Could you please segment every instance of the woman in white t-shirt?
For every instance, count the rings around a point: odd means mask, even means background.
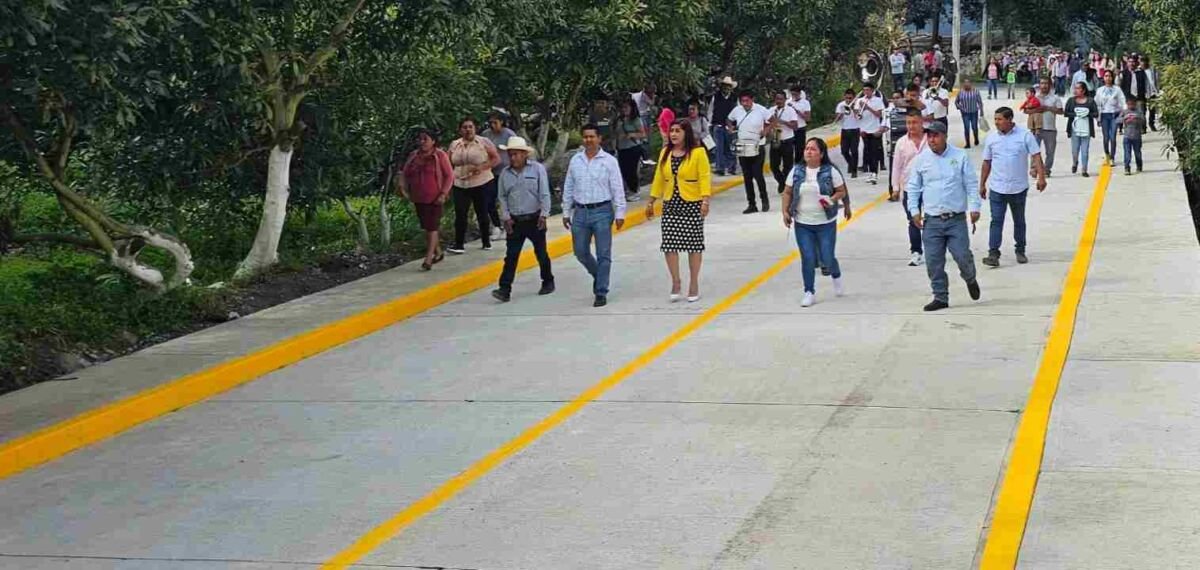
[[[815,301],[815,271],[819,262],[829,269],[836,295],[840,297],[844,293],[840,269],[835,252],[839,203],[847,194],[844,176],[830,161],[827,147],[823,139],[813,137],[806,142],[804,150],[804,162],[795,166],[790,174],[783,195],[783,223],[790,228],[794,228],[797,244],[800,251],[804,294],[801,307],[811,307]]]

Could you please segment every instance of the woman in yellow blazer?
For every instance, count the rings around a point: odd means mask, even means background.
[[[647,219],[653,218],[655,201],[664,200],[661,225],[662,241],[661,250],[664,254],[672,282],[670,301],[675,302],[681,298],[681,285],[679,252],[688,252],[690,279],[687,302],[695,302],[700,299],[699,278],[704,248],[704,220],[708,214],[711,195],[711,170],[706,150],[701,146],[687,119],[678,119],[671,124],[667,142],[660,156],[651,188],[651,196],[646,208]]]

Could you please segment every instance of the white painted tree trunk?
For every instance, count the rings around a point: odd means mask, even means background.
[[[390,252],[392,239],[391,217],[388,208],[390,200],[385,191],[381,196],[380,201],[380,227],[379,250],[385,253]]]
[[[254,242],[250,251],[246,257],[239,265],[234,275],[234,280],[244,280],[255,276],[278,262],[278,248],[286,216],[289,191],[290,163],[293,151],[276,145],[271,150],[268,165],[268,173],[263,212]]]
[[[150,228],[134,226],[128,228],[130,234],[143,240],[145,246],[160,249],[170,254],[175,262],[175,270],[170,279],[165,282],[162,273],[157,269],[139,262],[137,256],[140,251],[130,251],[131,241],[125,241],[122,246],[109,251],[109,259],[112,264],[144,284],[156,290],[170,290],[186,282],[194,268],[189,248],[181,241],[173,237],[159,232]]]
[[[341,202],[344,210],[355,224],[356,230],[356,253],[361,254],[366,253],[370,248],[370,237],[366,219],[362,212],[354,210],[351,205],[348,197],[342,197]]]
[[[553,149],[545,159],[544,164],[547,170],[553,170],[558,162],[565,155],[569,141],[570,130],[557,124],[554,128],[556,136],[555,145]]]

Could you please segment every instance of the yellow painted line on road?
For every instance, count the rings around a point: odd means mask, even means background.
[[[0,444],[0,480],[89,445],[112,437],[140,424],[240,386],[271,372],[374,332],[495,283],[503,267],[501,260],[489,263],[467,272],[345,318],[294,336],[249,354],[241,356],[93,409],[71,418]],[[548,250],[550,257],[560,257],[573,250],[570,234],[549,240]],[[644,208],[630,207],[623,232],[646,222]],[[517,267],[522,271],[537,265],[532,250],[525,250]],[[714,194],[723,192],[742,183],[736,178],[713,188]]]
[[[799,258],[799,253],[793,252],[763,272],[652,347],[599,382],[585,390],[565,405],[471,465],[389,519],[369,531],[352,544],[328,560],[321,568],[329,570],[344,569],[357,562],[384,543],[396,536],[409,526],[431,512],[580,411],[586,406],[654,361],[687,337],[725,312],[760,286],[778,274]],[[889,195],[885,192],[856,211],[851,219],[839,222],[839,229],[858,219],[865,213],[886,200]]]
[[[1010,570],[1015,568],[1037,486],[1052,407],[1072,341],[1078,308],[1087,279],[1102,209],[1112,170],[1106,163],[1101,169],[1084,222],[1078,246],[1067,275],[1059,304],[1053,319],[1045,349],[1017,430],[980,563],[980,570]]]

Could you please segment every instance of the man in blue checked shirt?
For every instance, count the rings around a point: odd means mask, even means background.
[[[978,178],[964,150],[948,145],[947,126],[935,120],[926,125],[927,146],[913,161],[906,186],[908,198],[906,206],[912,215],[914,224],[923,230],[923,243],[926,267],[931,283],[934,300],[923,307],[926,312],[949,308],[949,285],[945,265],[945,255],[948,248],[956,263],[974,301],[981,296],[966,222],[968,214],[973,228],[980,216],[981,199],[978,193]]]
[[[616,158],[601,149],[598,127],[592,123],[582,127],[583,151],[576,153],[569,163],[565,181],[562,202],[564,227],[572,232],[574,254],[593,278],[594,307],[606,306],[611,274],[613,223],[619,231],[625,223],[626,202],[623,181]],[[593,237],[595,241],[595,255],[590,251]]]

